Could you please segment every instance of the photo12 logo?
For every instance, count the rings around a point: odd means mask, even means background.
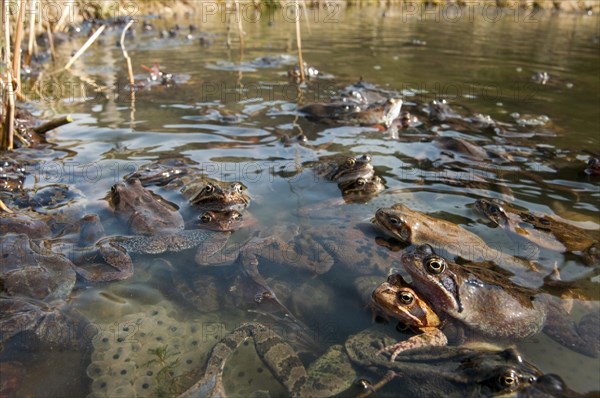
[[[105,15],[115,19],[120,18],[133,18],[139,15],[139,6],[137,2],[101,1],[49,0],[38,0],[24,1],[10,0],[5,3],[8,11],[8,15],[13,16],[19,15],[21,6],[24,7],[23,13],[26,17],[35,16],[38,20],[53,24],[62,21],[69,24],[78,22],[80,17],[87,18],[93,18],[97,15]]]
[[[341,8],[346,2],[342,0],[333,0],[321,1],[315,6],[307,7],[303,1],[289,0],[277,1],[277,7],[272,6],[269,2],[255,2],[257,1],[235,2],[211,1],[202,2],[200,9],[201,21],[205,23],[212,19],[219,19],[222,23],[226,22],[228,18],[232,18],[235,22],[254,23],[265,21],[271,23],[276,19],[294,23],[298,20],[311,22],[334,23],[340,22],[341,12]]]

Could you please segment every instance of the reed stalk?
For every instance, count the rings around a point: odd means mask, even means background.
[[[298,55],[298,59],[300,70],[300,81],[302,84],[305,80],[305,76],[304,65],[302,54],[301,34],[300,27],[300,15],[299,0],[295,0],[295,10],[296,16],[295,20],[296,30],[296,35]]]
[[[69,69],[78,58],[87,50],[100,35],[104,30],[106,27],[106,25],[102,25],[86,42],[71,58],[68,63],[67,63],[63,69]]]
[[[36,16],[35,18],[37,7],[37,0],[30,0],[30,4],[29,7],[31,11],[29,22],[29,30],[27,58],[25,63],[29,66],[36,50],[35,44],[35,22]]]
[[[124,56],[126,60],[128,72],[129,82],[131,86],[133,86],[135,82],[134,81],[134,75],[133,75],[131,59],[125,47],[125,36],[127,31],[132,25],[135,21],[134,20],[130,20],[124,28],[121,35],[120,41],[120,45]]]
[[[49,25],[46,25],[46,31],[48,39],[50,50],[52,62],[53,65],[57,64],[56,63],[56,56],[53,38],[53,33],[52,35],[51,29]]]
[[[10,48],[10,40],[9,11],[9,1],[3,0],[2,5],[2,16],[4,35],[4,57],[3,62],[5,66],[6,74],[6,79],[4,83],[3,98],[3,103],[5,104],[5,108],[1,141],[0,142],[0,150],[13,150],[14,124],[14,115],[15,109],[14,96],[14,92],[12,68],[10,64],[11,53]]]
[[[14,80],[16,87],[14,91],[18,94],[21,90],[20,88],[21,84],[20,80],[21,62],[21,45],[23,37],[23,22],[25,7],[26,0],[20,0],[19,5],[19,10],[16,23],[15,29],[15,33],[13,49],[12,72]]]

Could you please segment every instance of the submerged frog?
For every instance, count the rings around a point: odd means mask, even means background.
[[[197,228],[225,232],[233,231],[253,225],[256,220],[252,218],[249,214],[245,214],[236,210],[214,211],[209,210],[204,212],[196,219],[186,224],[186,228],[193,229]]]
[[[529,212],[519,210],[485,199],[480,199],[475,202],[475,208],[496,225],[516,236],[524,238],[538,246],[561,252],[582,252],[582,260],[589,265],[600,265],[600,229],[592,230],[586,230],[557,220],[547,215],[534,215]]]
[[[356,103],[339,103],[321,104],[317,103],[307,105],[299,109],[299,112],[303,114],[310,120],[330,124],[345,124],[365,126],[383,125],[385,128],[389,128],[394,120],[398,118],[403,103],[401,99],[391,98],[383,102],[362,106]]]
[[[476,235],[453,223],[432,217],[418,211],[413,210],[402,204],[398,203],[389,208],[381,208],[377,210],[373,223],[391,236],[403,242],[416,245],[429,244],[433,245],[438,253],[445,256],[456,256],[471,262],[492,261],[499,265],[520,270],[525,268],[536,269],[536,266],[526,259],[507,255],[497,249],[489,246],[480,238]],[[526,257],[530,253],[523,253]]]
[[[82,328],[87,324],[74,313],[71,313],[65,303],[69,298],[76,281],[75,265],[65,257],[44,248],[24,234],[9,233],[0,237],[0,246],[2,250],[0,261],[0,331],[0,345],[21,333],[31,334],[37,341],[63,347],[76,345],[82,342],[77,341],[83,334],[72,335],[74,326],[79,324]]]
[[[429,245],[421,245],[411,252],[404,253],[401,259],[404,267],[412,277],[414,287],[431,305],[442,319],[452,322],[467,331],[490,338],[521,339],[535,335],[542,330],[556,341],[573,350],[588,356],[597,357],[600,351],[600,341],[596,333],[586,334],[590,322],[600,327],[600,315],[592,313],[585,316],[580,323],[586,327],[577,328],[557,298],[544,293],[517,285],[510,280],[506,271],[473,265],[458,265],[436,254]]]
[[[449,397],[481,396],[492,397],[511,393],[515,394],[533,385],[544,376],[536,367],[526,361],[513,349],[502,350],[490,347],[436,347],[411,351],[401,354],[393,363],[379,353],[379,345],[389,343],[390,337],[376,329],[369,329],[349,337],[343,346],[334,345],[307,369],[289,344],[270,329],[258,323],[249,323],[241,326],[226,336],[214,346],[208,359],[205,373],[200,380],[180,396],[180,398],[226,396],[222,376],[225,365],[237,348],[248,339],[253,340],[257,352],[279,382],[283,384],[291,397],[329,397],[347,392],[357,396],[367,396],[391,382],[399,382],[387,389],[425,398],[438,397],[442,394]],[[375,378],[382,378],[375,384],[364,379],[356,380],[358,370],[362,375],[367,369],[376,374]],[[362,392],[357,391],[357,385],[363,386]]]
[[[370,198],[375,196],[385,189],[385,186],[381,178],[377,176],[373,176],[368,178],[363,177],[359,177],[355,179],[345,181],[338,184],[338,187],[342,193],[345,202],[364,202]]]

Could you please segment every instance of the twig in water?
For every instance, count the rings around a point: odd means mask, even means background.
[[[104,30],[106,27],[106,25],[102,25],[86,42],[71,58],[68,63],[67,63],[63,69],[69,69],[72,65],[91,45]]]
[[[134,86],[134,78],[132,68],[131,59],[128,54],[125,47],[125,36],[127,31],[132,25],[135,21],[134,20],[130,20],[125,27],[122,32],[120,40],[120,44],[122,51],[127,63],[128,72],[129,80],[130,85]]]
[[[33,131],[38,134],[44,134],[49,131],[53,129],[57,128],[63,125],[73,122],[72,116],[68,115],[67,116],[56,118],[34,128],[33,127]]]

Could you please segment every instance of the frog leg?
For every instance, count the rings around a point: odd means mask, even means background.
[[[227,361],[236,349],[247,339],[251,339],[255,342],[256,351],[269,369],[294,397],[298,397],[302,386],[306,383],[307,377],[306,370],[299,358],[289,344],[271,330],[259,323],[245,323],[227,335],[214,346],[209,357],[204,375],[199,381],[182,394],[180,398],[225,396],[222,380],[223,370]]]
[[[254,238],[247,242],[240,250],[240,257],[243,264],[252,264],[257,262],[259,258],[264,259],[270,262],[287,266],[302,270],[313,272],[318,275],[328,271],[333,263],[333,258],[328,254],[326,249],[319,247],[316,253],[314,251],[314,241],[312,246],[305,242],[301,242],[296,246],[290,244],[278,236],[273,235],[265,238]]]
[[[597,358],[600,353],[600,338],[598,334],[600,327],[600,314],[595,311],[584,316],[577,326],[573,321],[558,301],[550,299],[547,305],[547,317],[543,331],[554,340],[572,350],[587,356]]]
[[[133,263],[131,258],[125,249],[118,244],[114,244],[106,239],[98,242],[91,254],[93,254],[92,259],[96,256],[96,252],[100,253],[105,263],[111,266],[116,271],[101,271],[96,265],[92,271],[79,266],[75,266],[75,271],[86,280],[98,282],[103,282],[127,279],[133,275]]]
[[[394,362],[397,356],[404,351],[429,346],[445,346],[448,342],[447,338],[441,330],[437,328],[422,328],[422,333],[414,336],[406,340],[390,345],[384,347],[377,352],[377,354],[381,354],[385,352],[391,352],[390,362]]]

